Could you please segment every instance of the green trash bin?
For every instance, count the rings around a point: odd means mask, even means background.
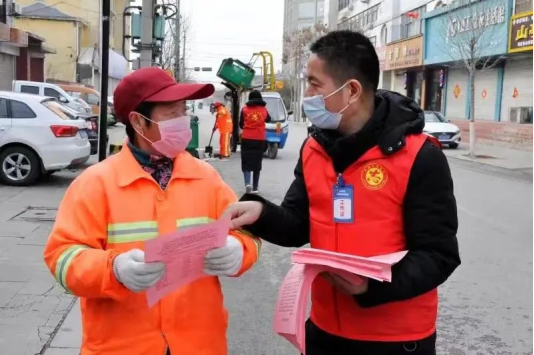
[[[186,149],[191,154],[196,158],[199,158],[198,150],[199,146],[199,118],[196,116],[191,116],[190,129],[191,127],[192,134],[192,138],[189,144]]]
[[[228,58],[223,60],[217,74],[218,77],[232,84],[237,87],[245,89],[250,87],[252,81],[255,75],[255,70],[248,65],[236,59]]]

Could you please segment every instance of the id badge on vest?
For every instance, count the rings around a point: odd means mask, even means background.
[[[341,175],[340,175],[336,184],[333,189],[333,211],[334,223],[354,223],[354,189],[352,185],[346,185]]]

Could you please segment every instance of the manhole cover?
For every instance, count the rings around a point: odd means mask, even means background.
[[[16,220],[35,221],[44,222],[54,222],[56,218],[57,213],[57,209],[53,208],[43,207],[32,207],[30,206],[24,211],[18,215],[11,219]]]

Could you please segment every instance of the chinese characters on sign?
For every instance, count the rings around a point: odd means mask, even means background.
[[[481,13],[470,14],[462,18],[448,20],[447,33],[447,37],[453,37],[458,34],[477,29],[491,26],[505,22],[506,16],[506,10],[504,5],[499,6],[488,9],[484,9]]]
[[[511,20],[510,28],[509,45],[509,52],[516,52],[532,50],[533,48],[533,12],[531,12],[514,15]]]
[[[403,41],[394,43],[387,46],[386,55],[385,70],[392,70],[420,66],[423,64],[423,44],[422,37],[420,36]]]

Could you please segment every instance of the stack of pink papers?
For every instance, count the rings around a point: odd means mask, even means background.
[[[306,315],[308,295],[313,281],[318,274],[325,272],[334,273],[357,285],[364,281],[362,277],[370,278],[380,281],[391,282],[391,267],[405,256],[408,251],[403,251],[391,254],[368,258],[326,251],[318,249],[307,248],[292,252],[292,260],[294,264],[286,276],[280,288],[277,302],[275,307],[274,330],[293,344],[301,353],[305,354],[305,339],[304,327]]]
[[[225,216],[218,221],[208,224],[179,231],[163,236],[145,242],[145,262],[163,262],[166,268],[164,276],[159,280],[157,284],[147,290],[147,296],[148,306],[151,307],[158,302],[161,298],[185,285],[208,275],[204,274],[204,259],[208,251],[215,248],[222,247],[226,242],[230,224],[230,216]]]

